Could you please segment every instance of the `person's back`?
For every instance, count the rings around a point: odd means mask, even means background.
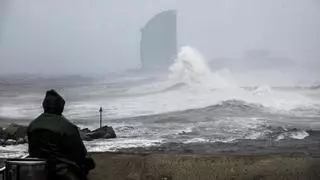
[[[86,158],[87,152],[85,147],[82,141],[77,127],[67,120],[62,114],[65,102],[59,94],[53,90],[47,92],[44,102],[43,103],[44,113],[42,114],[32,122],[30,124],[28,128],[29,152],[30,156],[45,159],[48,161],[49,176],[50,179],[86,179],[87,172],[94,167],[94,162],[91,160]]]

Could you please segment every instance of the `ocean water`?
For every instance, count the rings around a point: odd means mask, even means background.
[[[67,102],[64,114],[68,119],[81,127],[93,129],[99,127],[99,108],[103,106],[103,124],[113,126],[118,136],[116,139],[94,141],[85,143],[89,151],[117,151],[130,148],[137,148],[160,147],[165,144],[197,145],[198,148],[202,143],[207,148],[221,144],[229,148],[233,145],[239,147],[243,141],[243,147],[248,142],[273,142],[277,144],[288,144],[292,147],[296,144],[308,142],[305,146],[320,146],[313,141],[307,141],[313,136],[318,136],[317,132],[320,128],[320,90],[315,87],[307,86],[273,87],[272,85],[258,84],[250,86],[243,86],[237,82],[236,76],[228,69],[212,71],[199,51],[190,47],[183,47],[167,73],[160,74],[126,73],[113,74],[103,77],[94,77],[68,76],[52,77],[24,76],[5,76],[0,78],[0,117],[2,125],[14,122],[27,124],[42,112],[41,105],[44,96],[45,90],[54,88],[62,94]],[[23,155],[28,150],[26,145],[0,147],[0,157],[9,157]],[[253,148],[250,152],[261,151]]]

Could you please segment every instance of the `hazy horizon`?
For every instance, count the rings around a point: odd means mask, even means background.
[[[220,58],[241,59],[248,50],[269,50],[274,57],[286,58],[293,62],[295,68],[302,69],[307,76],[309,71],[315,72],[319,69],[320,49],[320,3],[316,0],[301,1],[297,0],[263,0],[259,1],[251,0],[238,1],[234,0],[227,1],[221,0],[212,1],[208,0],[197,1],[187,0],[162,0],[110,1],[97,0],[93,1],[78,0],[62,1],[51,1],[31,0],[27,2],[22,0],[11,1],[3,0],[0,4],[0,59],[1,63],[0,70],[1,74],[49,74],[53,75],[62,74],[104,74],[138,68],[140,64],[139,54],[140,30],[151,17],[163,10],[176,9],[178,13],[178,41],[179,47],[189,45],[198,49],[208,61]],[[276,71],[279,67],[270,67]]]

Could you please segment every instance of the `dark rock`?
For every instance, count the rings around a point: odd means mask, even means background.
[[[28,144],[28,137],[27,136],[24,138],[26,144],[27,142]]]
[[[3,139],[0,139],[0,146],[5,146],[5,142],[7,142]]]
[[[87,128],[84,129],[80,130],[81,132],[86,133],[90,133],[92,131]]]
[[[19,127],[17,132],[16,135],[16,139],[23,138],[25,138],[27,135],[27,127],[22,126],[20,127]]]
[[[0,126],[0,146],[3,146],[21,144],[28,143],[27,132],[27,127],[16,124],[10,124],[6,129],[2,129]],[[87,128],[79,130],[81,138],[84,140],[90,141],[96,139],[103,139],[116,138],[116,136],[115,132],[113,128],[108,126],[104,126],[93,131],[91,131]]]
[[[0,126],[0,146],[14,145],[18,144],[22,144],[27,143],[27,128],[28,127],[15,124],[10,124],[7,128],[3,129]]]
[[[105,139],[116,138],[116,136],[115,132],[113,128],[108,126],[103,126],[105,127],[99,128],[91,132],[86,134],[83,138],[84,140],[89,141],[96,139],[101,139],[101,138]]]
[[[92,131],[87,128],[83,129],[82,129],[78,132],[80,132],[80,136],[83,140],[87,134],[91,132]]]
[[[17,143],[17,141],[12,139],[8,139],[5,143],[5,145],[16,145]]]
[[[2,140],[4,139],[0,140],[0,145],[3,146],[7,146],[14,145],[23,144],[27,143],[26,138],[20,138],[17,140],[12,139]]]
[[[20,138],[17,140],[17,144],[22,144],[27,143],[25,138]]]
[[[5,133],[2,127],[0,127],[0,139],[4,139]]]
[[[27,127],[25,126],[23,126],[15,124],[10,124],[4,131],[5,135],[4,139],[11,139],[18,140],[20,138],[25,138],[27,135]]]

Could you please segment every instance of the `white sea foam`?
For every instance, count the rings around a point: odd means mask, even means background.
[[[238,87],[234,80],[231,73],[228,69],[224,69],[220,71],[213,73],[207,64],[206,60],[199,51],[194,48],[187,46],[181,48],[177,58],[169,69],[171,73],[170,74],[170,79],[178,82],[182,82],[192,86],[202,86],[208,88],[233,88]]]
[[[184,142],[186,144],[193,143],[206,142],[210,142],[210,140],[209,139],[201,138],[193,138]]]
[[[277,141],[284,140],[282,139],[289,138],[301,140],[304,139],[309,136],[309,135],[310,134],[305,131],[295,131],[293,132],[286,132],[279,135],[276,140]]]
[[[105,115],[110,119],[137,116],[155,114],[188,109],[199,108],[217,104],[221,102],[234,99],[262,105],[269,108],[288,111],[296,108],[307,107],[311,107],[315,104],[320,104],[315,98],[311,99],[296,92],[282,91],[275,90],[267,85],[260,86],[254,90],[246,90],[239,87],[235,81],[234,76],[228,69],[224,69],[214,72],[208,66],[206,60],[200,52],[194,48],[190,47],[182,47],[176,59],[170,68],[170,73],[168,78],[137,86],[122,90],[124,96],[118,94],[114,98],[110,93],[108,88],[85,88],[87,92],[82,92],[82,94],[95,94],[95,91],[99,91],[99,96],[92,98],[89,95],[87,99],[82,99],[75,102],[67,102],[66,107],[65,116],[77,119],[96,119],[98,114],[97,110],[101,106],[105,108]],[[0,116],[16,118],[34,118],[37,114],[41,112],[41,105],[29,102],[24,99],[18,99],[24,102],[20,104],[0,104]],[[169,89],[173,86],[178,84],[185,84],[178,88]],[[103,92],[108,95],[104,96]],[[168,91],[162,91],[168,89]]]
[[[232,72],[227,69],[224,69],[214,72],[208,66],[206,60],[200,52],[194,48],[190,47],[183,47],[174,62],[170,68],[170,74],[165,78],[160,78],[161,80],[141,85],[120,88],[123,92],[123,97],[119,92],[115,98],[110,91],[104,84],[100,84],[101,88],[94,87],[85,87],[86,92],[82,92],[78,95],[88,95],[88,99],[80,97],[77,101],[67,102],[65,110],[65,116],[73,120],[87,120],[85,127],[96,128],[99,117],[98,110],[100,106],[104,107],[103,117],[106,123],[115,127],[126,126],[131,126],[131,124],[127,124],[116,118],[139,116],[164,113],[189,109],[195,109],[215,105],[228,100],[239,100],[244,102],[257,104],[267,107],[266,111],[273,110],[281,112],[286,112],[295,113],[294,109],[299,108],[313,108],[314,105],[320,104],[317,98],[310,99],[298,92],[286,91],[280,91],[267,85],[259,86],[253,90],[249,90],[239,87]],[[122,133],[117,131],[120,138],[113,140],[102,140],[91,142],[86,142],[89,151],[113,151],[123,148],[157,145],[162,142],[161,135],[178,135],[180,131],[190,132],[190,127],[171,129],[164,127],[160,130],[159,135],[149,137],[152,133],[143,125],[135,124],[134,129]],[[229,117],[226,116],[210,124],[207,124],[208,128],[212,128],[211,135],[217,135],[218,137],[214,137],[208,142],[231,142],[237,139],[257,139],[264,136],[263,128],[268,123],[260,118],[240,117]],[[19,97],[16,98],[12,97],[13,100],[19,102],[18,104],[10,103],[4,103],[0,105],[0,116],[15,118],[35,118],[41,111],[41,104],[37,101],[30,101],[31,96],[25,95],[26,99]],[[278,140],[286,138],[303,139],[309,135],[305,131],[278,135]],[[1,151],[7,154],[18,152],[25,152],[25,148],[19,146],[14,148],[7,147],[4,149],[0,148]],[[184,143],[201,142],[205,142],[208,140],[203,137],[194,137]],[[169,88],[178,85],[183,84],[178,88]],[[195,120],[195,126],[199,126]],[[89,95],[96,96],[100,95],[93,98]],[[74,95],[78,94],[75,90]],[[134,81],[133,77],[130,82]],[[13,149],[21,149],[16,151]]]
[[[8,146],[4,147],[0,147],[0,158],[6,158],[21,157],[29,153],[26,152],[28,152],[28,148],[26,144],[24,144],[22,145]]]
[[[90,152],[97,152],[112,151],[116,151],[123,148],[128,148],[143,147],[147,147],[151,146],[160,145],[161,141],[162,140],[156,139],[150,139],[150,140],[142,138],[119,138],[115,140],[98,140],[90,142],[85,142],[85,144]]]

